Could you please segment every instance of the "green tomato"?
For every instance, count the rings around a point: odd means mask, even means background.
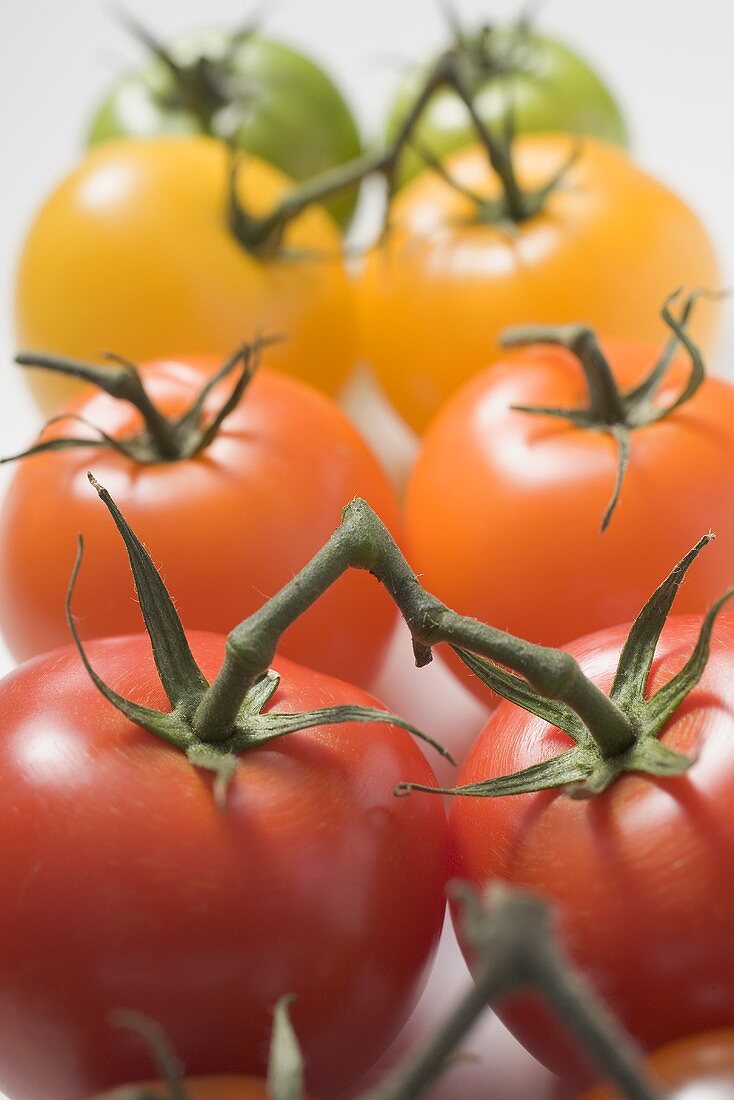
[[[93,118],[87,137],[87,146],[122,137],[147,138],[163,134],[208,133],[233,141],[235,145],[270,162],[298,182],[354,158],[360,153],[361,143],[354,117],[341,92],[319,66],[302,54],[282,44],[255,34],[211,30],[180,36],[164,48],[165,57],[153,52],[141,66],[117,79]],[[327,206],[340,225],[347,225],[356,203],[356,189],[332,199]]]
[[[471,36],[462,35],[457,46],[465,60],[467,80],[475,95],[475,106],[482,121],[491,129],[501,128],[510,116],[517,132],[565,132],[590,135],[626,148],[629,142],[627,128],[619,107],[609,90],[592,68],[575,52],[557,40],[517,24],[505,27],[488,27]],[[414,144],[438,158],[476,141],[477,136],[465,106],[453,91],[439,91],[425,110],[414,132]],[[410,73],[394,102],[388,121],[387,138],[392,138],[407,114],[429,70],[429,66],[421,66]],[[419,152],[408,150],[403,157],[399,174],[399,184],[404,184],[426,166]]]

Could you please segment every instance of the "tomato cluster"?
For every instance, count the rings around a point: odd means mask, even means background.
[[[377,142],[363,144],[343,93],[310,58],[248,26],[161,40],[127,15],[122,18],[150,57],[114,83],[88,128],[89,149],[43,204],[25,238],[14,283],[18,361],[49,421],[15,463],[0,517],[0,628],[19,666],[0,682],[1,876],[7,901],[0,910],[0,1087],[15,1100],[172,1096],[173,1100],[346,1100],[474,1099],[509,1087],[489,1058],[451,1076],[457,1045],[488,1001],[527,1051],[533,1100],[568,1099],[605,1077],[630,1100],[681,1095],[689,1085],[734,1087],[734,1057],[734,616],[725,612],[734,578],[734,386],[708,374],[722,312],[717,252],[697,214],[629,154],[626,122],[610,90],[583,57],[530,24],[453,29],[450,47],[408,75]],[[371,695],[400,613],[420,668],[437,652],[490,710],[464,761]],[[402,508],[387,475],[335,400],[362,355],[405,422],[420,434]],[[364,181],[383,182],[383,223],[356,263],[344,240]],[[442,787],[429,763],[432,751],[460,770]]]

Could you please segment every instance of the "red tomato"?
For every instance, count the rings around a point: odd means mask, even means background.
[[[576,801],[555,790],[498,799],[458,797],[452,802],[450,824],[454,874],[480,886],[495,878],[530,890],[557,903],[562,937],[569,952],[634,1037],[648,1050],[685,1035],[729,1025],[734,1016],[734,616],[722,616],[715,627],[709,660],[701,680],[668,723],[661,740],[671,748],[697,758],[686,775],[662,780],[625,774],[599,796]],[[556,754],[571,743],[566,734],[505,701],[495,710],[471,751],[457,779],[462,785],[522,769]],[[593,1079],[578,1052],[537,999],[519,998],[500,1006],[501,1016],[527,1049],[551,1068],[589,1084]],[[698,617],[684,616],[670,619],[663,632],[648,683],[648,696],[680,669],[693,648],[701,625]],[[613,628],[578,641],[569,647],[589,679],[608,691],[628,628]]]
[[[354,428],[331,400],[292,378],[264,370],[259,372],[212,444],[198,458],[141,465],[111,449],[76,448],[29,457],[18,464],[0,516],[0,621],[8,646],[19,661],[68,643],[63,601],[75,555],[77,532],[83,532],[89,553],[74,598],[84,639],[138,631],[140,611],[130,596],[129,567],[123,545],[86,481],[89,465],[110,490],[156,561],[161,562],[187,628],[226,632],[282,586],[326,540],[338,524],[343,506],[356,495],[366,498],[394,532],[397,527],[397,507],[386,477]],[[369,683],[386,650],[396,614],[390,600],[371,577],[351,571],[286,633],[281,650],[289,657],[352,682]],[[152,362],[140,372],[153,401],[169,416],[181,416],[216,365],[211,359]],[[132,406],[102,393],[88,393],[67,408],[119,439],[140,430],[140,416]],[[45,435],[94,435],[72,420],[53,425]],[[213,392],[208,411],[218,410],[233,385],[229,378]]]
[[[662,421],[630,430],[630,460],[614,515],[602,536],[599,528],[614,488],[618,460],[617,443],[605,433],[572,426],[569,422],[511,410],[513,405],[583,407],[588,398],[583,372],[572,354],[564,349],[537,346],[513,352],[477,376],[448,403],[429,430],[413,472],[406,501],[406,530],[413,564],[425,586],[452,607],[536,643],[555,646],[633,618],[665,571],[705,531],[713,529],[719,537],[683,585],[675,607],[682,612],[703,612],[734,578],[734,387],[723,379],[707,378],[690,401]],[[656,347],[641,342],[601,341],[620,388],[633,387],[649,372],[658,355]],[[691,369],[686,357],[675,360],[657,400],[665,404],[680,390]],[[455,659],[464,682],[486,701],[488,690]]]
[[[447,859],[445,814],[439,798],[396,799],[392,788],[406,777],[433,784],[432,770],[407,733],[378,725],[322,726],[241,754],[224,813],[214,802],[211,779],[172,747],[132,724],[100,695],[71,647],[20,666],[0,684],[0,762],[2,851],[0,861],[5,903],[0,910],[0,1088],[10,1096],[70,1100],[150,1075],[150,1055],[138,1037],[106,1023],[111,1009],[133,1009],[159,1022],[190,1075],[262,1073],[267,1057],[273,1006],[283,993],[294,993],[291,1017],[305,1056],[307,1083],[316,1094],[329,1098],[367,1069],[393,1039],[414,1007],[441,929]],[[145,636],[94,641],[87,647],[91,662],[105,682],[137,701],[167,709]],[[289,711],[374,702],[361,690],[279,659],[282,682],[273,699],[275,710]],[[209,680],[222,664],[225,640],[218,635],[190,634],[195,659]]]
[[[685,1039],[656,1051],[649,1059],[649,1068],[664,1087],[663,1095],[669,1100],[724,1100],[734,1094],[734,1030],[728,1029],[699,1035]],[[618,1094],[607,1087],[601,1087],[588,1094],[583,1100],[616,1100]]]

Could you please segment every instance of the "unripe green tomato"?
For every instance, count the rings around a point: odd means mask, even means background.
[[[354,117],[342,94],[327,74],[305,55],[278,42],[252,34],[238,42],[234,31],[214,29],[180,36],[165,46],[174,60],[185,66],[200,64],[199,72],[210,73],[213,65],[217,75],[217,100],[207,95],[191,98],[177,83],[169,65],[152,53],[141,65],[118,78],[100,104],[89,127],[86,144],[90,147],[120,137],[148,138],[165,134],[209,133],[234,141],[235,145],[270,162],[298,182],[359,155],[361,143]],[[356,189],[338,196],[326,205],[341,226],[349,222],[356,200]]]
[[[592,67],[576,52],[556,39],[513,25],[486,29],[467,39],[464,53],[478,113],[484,123],[495,131],[503,126],[510,107],[514,126],[518,133],[549,132],[566,132],[592,136],[627,148],[629,137],[624,117],[613,95]],[[435,95],[414,132],[414,144],[418,149],[425,148],[438,158],[476,141],[477,135],[465,106],[453,91],[447,90]],[[387,138],[394,136],[420,89],[430,66],[422,65],[411,72],[397,95],[388,118]],[[413,149],[403,156],[399,179],[403,185],[424,167],[424,159]],[[491,58],[500,59],[506,75],[488,75],[474,60],[483,37],[485,53]]]

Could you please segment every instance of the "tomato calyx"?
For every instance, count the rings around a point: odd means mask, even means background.
[[[449,794],[483,797],[498,797],[559,788],[571,797],[582,798],[600,794],[625,771],[661,777],[673,777],[687,772],[695,759],[670,749],[659,740],[662,730],[700,680],[708,659],[712,630],[719,612],[734,593],[731,588],[711,606],[703,620],[695,647],[681,670],[648,699],[646,689],[658,641],[686,572],[714,536],[710,534],[700,539],[650,597],[632,626],[619,659],[616,675],[607,699],[627,721],[627,733],[580,720],[578,710],[534,692],[513,675],[460,646],[451,646],[460,658],[490,689],[568,734],[575,746],[558,755],[519,772],[444,791]],[[406,783],[401,793],[418,788]]]
[[[514,348],[543,344],[560,346],[570,351],[582,368],[588,388],[588,403],[587,407],[567,408],[539,406],[512,406],[513,411],[561,419],[579,428],[607,433],[618,446],[617,474],[612,495],[601,521],[602,532],[607,529],[618,504],[629,459],[632,431],[663,421],[693,398],[706,377],[705,363],[686,329],[696,301],[702,297],[720,297],[712,292],[695,291],[684,300],[679,319],[674,316],[671,308],[681,295],[680,289],[667,297],[660,314],[673,333],[656,362],[641,383],[626,391],[619,387],[609,363],[600,348],[595,331],[586,325],[544,326],[528,325],[506,330],[499,339],[503,347]],[[654,401],[680,344],[690,357],[690,373],[680,392],[664,406]]]
[[[119,14],[120,23],[167,68],[173,84],[171,92],[150,89],[160,105],[164,109],[191,113],[204,134],[229,140],[235,135],[248,110],[256,99],[259,91],[255,81],[249,81],[240,72],[235,79],[233,73],[235,57],[240,49],[259,29],[258,19],[251,19],[231,34],[222,57],[213,57],[201,52],[187,62],[182,62],[142,23],[129,12],[124,11]]]
[[[0,464],[25,458],[45,452],[83,447],[110,448],[139,464],[154,464],[187,460],[201,454],[213,442],[226,419],[238,406],[259,366],[262,350],[278,341],[279,337],[261,337],[237,349],[205,383],[185,413],[176,418],[167,417],[154,403],[147,392],[137,366],[112,353],[105,353],[104,358],[114,365],[103,367],[35,352],[20,352],[15,361],[23,367],[39,368],[78,379],[91,384],[115,398],[132,404],[142,416],[143,424],[141,431],[128,437],[115,438],[77,415],[62,413],[49,420],[45,427],[60,421],[73,420],[96,432],[97,438],[66,436],[44,439],[19,454],[0,459]],[[205,405],[215,387],[234,372],[239,367],[233,388],[213,416],[205,416]]]
[[[235,774],[239,754],[295,732],[324,725],[351,723],[383,723],[404,729],[427,743],[453,764],[450,754],[432,738],[398,715],[378,708],[343,705],[302,712],[263,712],[278,688],[280,677],[269,668],[281,630],[273,637],[273,650],[265,666],[250,674],[249,669],[230,661],[231,647],[229,640],[223,671],[211,686],[197,665],[171,597],[148,552],[127,523],[108,492],[89,473],[88,478],[111,515],[125,544],[147,633],[150,640],[156,668],[172,710],[162,711],[128,700],[105,683],[93,669],[76,628],[73,613],[73,596],[83,557],[83,537],[79,536],[78,551],[67,594],[66,615],[73,641],[88,674],[104,697],[131,721],[182,751],[193,765],[214,773],[214,797],[221,808],[225,808],[229,785]]]
[[[268,1100],[302,1100],[305,1094],[303,1057],[289,1016],[289,1006],[295,998],[292,994],[286,994],[277,1001],[273,1010],[273,1022],[267,1066]],[[110,1013],[110,1022],[115,1026],[127,1029],[140,1037],[148,1049],[159,1079],[167,1086],[169,1100],[189,1100],[183,1066],[172,1047],[166,1033],[158,1023],[142,1013],[130,1010],[118,1010]],[[131,1086],[124,1090],[124,1100],[159,1100],[160,1094],[143,1086]],[[123,1100],[122,1090],[115,1090],[116,1100]]]
[[[170,1100],[188,1100],[184,1084],[184,1074],[183,1067],[172,1048],[164,1030],[156,1021],[137,1011],[124,1009],[119,1009],[109,1014],[109,1021],[112,1026],[124,1029],[133,1033],[142,1039],[150,1054],[158,1077],[167,1087]],[[125,1100],[155,1100],[154,1094],[143,1086],[131,1086],[125,1093]]]

